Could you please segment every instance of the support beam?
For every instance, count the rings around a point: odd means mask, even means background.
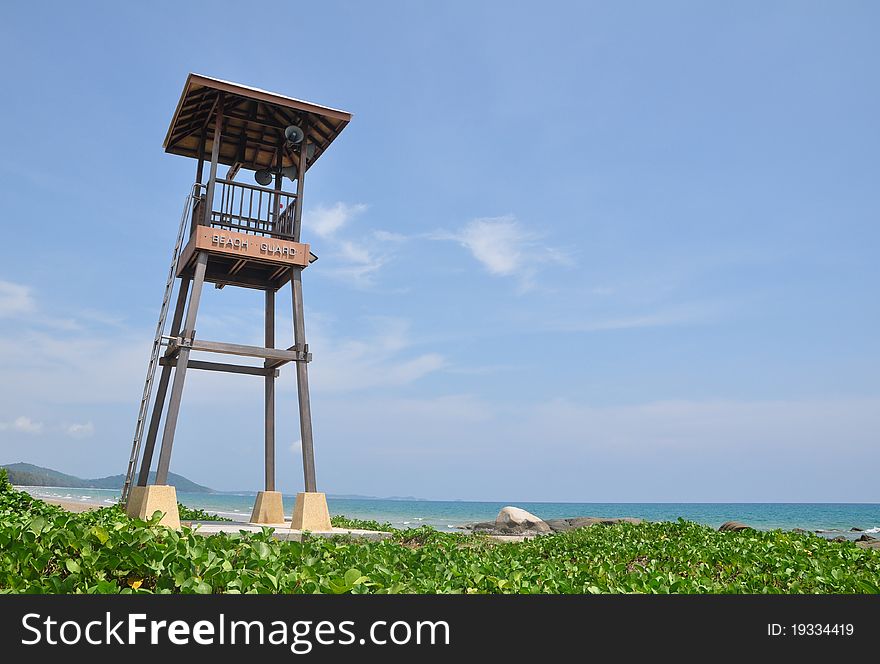
[[[177,356],[177,361],[168,409],[165,422],[156,478],[156,485],[166,485],[174,436],[178,418],[187,367],[189,361],[190,351],[189,347],[182,346]],[[192,287],[183,330],[183,339],[189,339],[194,335],[195,325],[208,259],[208,253],[203,251],[198,255]]]
[[[276,369],[291,361],[292,360],[273,359],[275,360],[267,360],[265,364],[266,368],[271,369]],[[312,358],[310,353],[305,353],[305,359],[301,360],[293,360],[296,361],[303,361],[310,362]],[[287,350],[292,352],[296,352],[296,344],[288,348]]]
[[[276,369],[265,367],[266,372],[264,390],[264,414],[265,420],[264,429],[265,463],[265,491],[275,491],[275,379]],[[265,293],[265,346],[269,349],[274,348],[275,342],[275,291],[270,286]],[[268,364],[269,360],[264,363]]]
[[[239,161],[235,161],[230,167],[224,179],[232,182],[243,164]]]
[[[155,397],[150,421],[136,486],[146,486],[147,484],[160,422],[165,403],[172,366],[163,366]],[[173,315],[170,331],[172,335],[178,335],[185,310],[186,300],[189,289],[190,279],[181,277],[175,309]]]
[[[308,378],[308,362],[296,362],[297,389],[301,437],[305,491],[309,493],[316,492],[316,480]],[[309,350],[306,342],[301,277],[303,268],[292,268],[291,279],[292,301],[293,306],[294,340],[297,351],[307,355]]]
[[[165,355],[167,359],[184,350],[193,351],[199,351],[259,358],[281,361],[277,364],[268,368],[275,368],[287,362],[307,362],[311,359],[309,354],[294,350],[287,350],[267,348],[262,347],[194,339],[191,343],[186,341],[185,334],[183,344],[172,343]]]
[[[188,369],[204,370],[266,377],[271,372],[276,378],[280,371],[265,368],[260,366],[239,365],[189,359]],[[161,366],[169,366],[173,367],[175,363],[174,359],[163,357],[158,360]]]

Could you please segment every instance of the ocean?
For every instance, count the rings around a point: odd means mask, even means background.
[[[863,531],[872,534],[880,533],[880,504],[830,503],[608,503],[490,502],[366,499],[327,497],[331,514],[387,522],[398,528],[414,528],[427,524],[439,530],[454,531],[462,524],[493,520],[501,508],[508,504],[523,508],[544,519],[584,516],[609,517],[636,517],[651,521],[669,521],[681,518],[716,528],[725,521],[736,520],[762,530],[802,528],[811,531],[822,531],[822,535],[856,537]],[[179,492],[178,499],[182,503],[237,520],[248,519],[253,504],[255,493],[195,493]],[[66,500],[112,504],[119,498],[119,490],[38,487],[21,487],[36,496]],[[295,496],[284,495],[284,505],[289,515]]]

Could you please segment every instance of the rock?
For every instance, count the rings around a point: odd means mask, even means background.
[[[601,519],[600,522],[603,525],[617,525],[615,524],[625,523],[637,525],[642,523],[641,519],[629,517],[624,517],[620,518],[611,518]]]
[[[878,539],[870,535],[864,534],[863,534],[855,541],[860,542],[864,542],[873,541]]]
[[[527,532],[548,533],[552,531],[549,525],[538,517],[520,508],[511,506],[507,506],[500,511],[495,521],[495,530],[507,534],[520,534]]]
[[[796,533],[803,533],[807,532],[806,530],[799,528],[795,528],[791,530],[791,532]]]
[[[876,539],[869,541],[860,541],[856,542],[856,546],[866,549],[873,549],[880,550],[880,539]]]
[[[573,520],[569,519],[549,519],[544,522],[551,528],[552,532],[566,532],[574,528],[573,527],[570,522]]]
[[[581,517],[573,517],[575,518],[551,519],[545,521],[553,532],[566,532],[571,530],[599,525],[614,525],[624,523],[638,524],[643,523],[641,519],[629,517],[615,518]]]
[[[852,532],[861,532],[864,530],[862,529],[857,527],[853,527],[849,530]]]
[[[480,522],[472,524],[466,526],[466,528],[471,530],[475,532],[481,532],[494,531],[495,527],[495,522]]]
[[[588,527],[599,524],[601,521],[601,519],[594,517],[577,517],[575,518],[567,519],[573,529],[580,528]]]
[[[722,524],[718,529],[719,532],[734,532],[746,530],[751,529],[751,527],[747,525],[737,521],[729,521]]]
[[[829,541],[834,542],[845,542],[850,541],[844,536],[836,536],[836,537],[829,539]]]

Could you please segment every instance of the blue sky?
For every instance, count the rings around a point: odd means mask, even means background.
[[[880,462],[880,390],[877,383],[880,118],[878,10],[874,3],[703,3],[333,2],[242,11],[240,2],[6,4],[0,25],[4,96],[0,160],[4,239],[0,252],[0,462],[28,461],[85,476],[113,475],[125,468],[150,343],[180,208],[194,174],[194,162],[162,152],[162,141],[188,71],[232,80],[351,111],[353,121],[309,174],[303,237],[322,259],[304,274],[319,488],[328,492],[471,499],[587,501],[875,501]],[[195,372],[189,374],[171,469],[218,489],[259,489],[262,478],[261,384],[257,378]],[[262,303],[259,292],[207,289],[196,331],[202,338],[260,343]],[[278,402],[278,484],[290,493],[302,487],[293,375],[283,371]],[[279,293],[278,341],[291,337],[289,292]]]

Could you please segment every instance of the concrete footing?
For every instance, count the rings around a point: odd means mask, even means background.
[[[321,492],[302,492],[297,494],[290,528],[296,530],[305,530],[315,532],[325,532],[332,531],[332,527],[325,494]]]
[[[180,530],[180,521],[175,487],[168,485],[149,485],[145,487],[137,486],[132,488],[126,507],[127,514],[132,518],[149,519],[157,511],[163,512],[163,516],[159,523],[170,528]]]
[[[285,522],[282,498],[282,493],[275,491],[260,491],[257,495],[253,510],[250,519],[250,523],[261,524],[282,524]]]

